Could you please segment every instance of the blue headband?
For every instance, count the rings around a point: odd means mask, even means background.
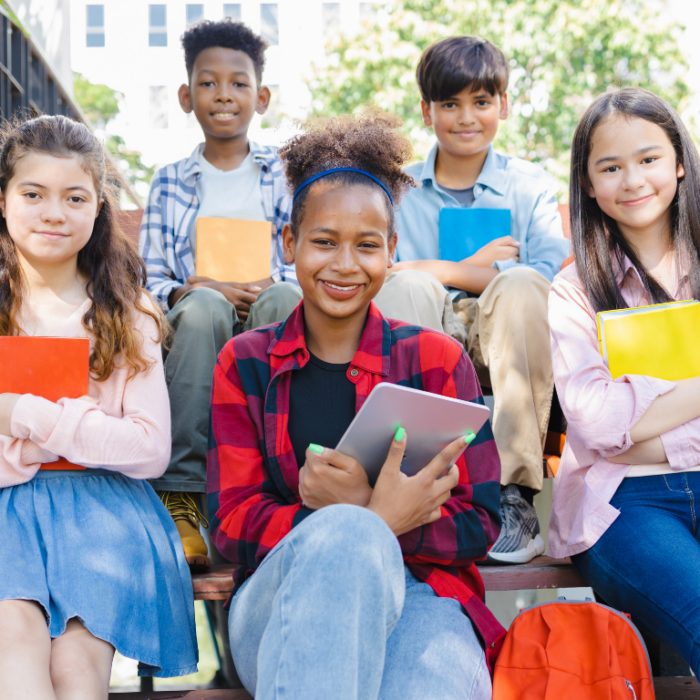
[[[394,204],[392,195],[386,185],[373,175],[363,170],[349,167],[339,167],[337,168],[325,170],[306,180],[296,189],[293,196],[293,200],[297,198],[301,191],[317,180],[333,173],[338,172],[353,172],[361,174],[369,178],[379,185],[386,193],[392,205]]]

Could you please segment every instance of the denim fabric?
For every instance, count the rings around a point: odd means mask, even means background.
[[[110,643],[123,655],[140,661],[139,674],[166,677],[195,673],[198,659],[191,577],[174,522],[148,482],[93,468],[86,471],[41,471],[26,484],[0,489],[0,600],[20,599],[37,601],[44,609],[52,639],[62,635],[70,618],[78,617],[94,636]]]
[[[515,267],[531,267],[551,282],[569,252],[570,243],[564,236],[556,195],[558,188],[553,178],[540,167],[526,161],[496,153],[490,145],[486,160],[474,188],[474,208],[510,209],[511,215],[511,235],[520,242],[519,254],[520,262],[512,260],[498,261],[493,265],[501,271]],[[420,185],[405,194],[396,216],[398,239],[396,256],[398,261],[439,260],[439,213],[442,208],[460,208],[459,202],[439,185],[435,178],[435,164],[439,148],[436,143],[426,161],[409,166],[406,171]]]
[[[575,567],[600,596],[611,606],[631,614],[636,623],[648,630],[683,656],[697,676],[700,672],[700,542],[698,538],[698,516],[700,512],[700,471],[672,475],[625,478],[610,502],[621,513],[592,548],[571,558]]]
[[[307,518],[278,543],[233,598],[229,619],[231,644],[235,665],[244,686],[259,700],[285,699],[384,700],[488,700],[491,696],[491,683],[484,653],[470,621],[456,600],[437,597],[429,585],[419,582],[405,569],[398,541],[382,519],[366,509],[348,505],[327,506]]]

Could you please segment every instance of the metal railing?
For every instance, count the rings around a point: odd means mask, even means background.
[[[88,122],[79,107],[63,87],[48,61],[38,46],[34,44],[9,6],[0,0],[0,117],[7,119],[18,113],[36,115],[41,114],[64,115],[83,122]]]

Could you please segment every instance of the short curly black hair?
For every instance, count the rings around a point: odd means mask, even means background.
[[[213,47],[222,47],[242,51],[250,57],[254,65],[257,83],[261,85],[265,59],[264,54],[268,44],[263,38],[256,34],[244,23],[227,18],[219,21],[202,20],[189,28],[181,37],[181,41],[185,54],[185,59],[187,74],[191,77],[194,64],[197,57],[203,50]]]
[[[376,109],[370,109],[358,115],[345,115],[323,119],[313,118],[304,123],[303,132],[286,142],[278,152],[284,165],[289,190],[291,194],[306,180],[325,170],[340,167],[349,167],[366,171],[380,180],[391,193],[395,207],[399,204],[402,196],[414,183],[413,179],[403,171],[403,167],[412,157],[413,151],[410,141],[396,131],[403,124],[399,118]],[[344,171],[325,176],[322,182],[337,182],[348,185],[359,184],[380,189],[378,185],[362,174]],[[291,222],[292,230],[296,235],[308,194],[314,188],[313,184],[301,191],[293,203]],[[394,232],[394,209],[386,196],[391,225],[390,233]]]

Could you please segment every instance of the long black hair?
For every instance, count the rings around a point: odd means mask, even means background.
[[[572,243],[577,271],[586,288],[587,294],[596,312],[627,307],[614,276],[613,259],[621,264],[625,254],[638,272],[653,304],[671,301],[672,297],[645,269],[634,249],[621,233],[616,221],[602,212],[595,198],[589,195],[588,163],[594,131],[607,118],[618,115],[628,119],[639,118],[658,125],[665,132],[674,148],[677,164],[683,165],[686,174],[678,181],[677,191],[670,207],[671,234],[679,285],[683,274],[688,276],[683,285],[694,298],[700,300],[700,159],[692,139],[675,110],[660,97],[640,88],[628,87],[600,95],[588,109],[577,126],[572,147],[570,190],[570,208]]]

